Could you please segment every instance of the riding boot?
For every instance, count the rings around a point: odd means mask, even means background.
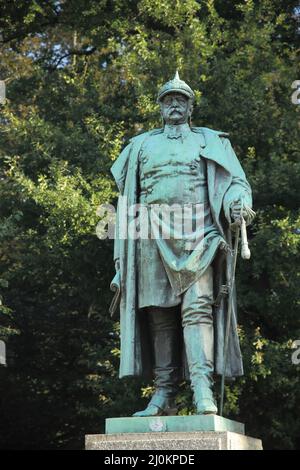
[[[148,416],[175,415],[177,411],[174,401],[178,389],[178,385],[180,378],[180,368],[182,340],[182,335],[180,327],[180,318],[176,309],[170,308],[150,307],[146,313],[148,316],[153,356],[153,369],[155,392],[145,410],[136,412],[133,416],[143,417]]]
[[[195,314],[195,323],[189,322],[184,327],[184,340],[191,382],[197,414],[217,414],[217,407],[214,399],[212,390],[213,386],[213,374],[214,370],[213,355],[213,324],[211,320],[205,323],[205,319],[201,322],[201,313],[197,316],[200,320],[198,322]]]

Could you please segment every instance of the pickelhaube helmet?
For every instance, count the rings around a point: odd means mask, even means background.
[[[159,102],[165,95],[171,92],[175,92],[180,93],[186,96],[190,99],[194,101],[195,97],[193,90],[190,88],[188,84],[179,78],[179,74],[177,70],[173,79],[165,83],[160,89],[158,93],[157,101]]]

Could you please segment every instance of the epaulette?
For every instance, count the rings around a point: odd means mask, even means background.
[[[130,142],[136,139],[141,138],[142,135],[146,136],[146,134],[151,135],[155,135],[163,132],[164,129],[162,128],[158,128],[160,129],[154,129],[149,131],[141,132],[141,133],[134,136],[129,139],[129,143]]]
[[[129,142],[131,142],[139,138],[144,135],[149,133],[149,131],[145,131],[147,132],[142,132],[136,135],[131,137],[129,140]]]
[[[209,133],[216,134],[220,137],[225,137],[229,136],[229,133],[221,131],[219,131],[204,127],[192,127],[191,130],[196,133],[201,133],[205,132]]]
[[[150,131],[149,130],[150,135],[156,135],[162,133],[163,133],[164,129],[165,128],[157,128],[159,129],[154,129]]]

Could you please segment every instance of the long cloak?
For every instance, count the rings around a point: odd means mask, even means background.
[[[121,291],[120,306],[121,355],[120,362],[119,377],[130,376],[140,376],[151,377],[152,368],[149,339],[142,315],[138,315],[137,298],[136,241],[129,237],[124,236],[124,230],[134,221],[134,216],[127,212],[125,221],[120,206],[123,202],[122,196],[126,196],[127,207],[138,203],[138,188],[139,184],[138,157],[145,140],[155,133],[163,131],[159,128],[139,135],[131,139],[111,168],[112,173],[120,192],[117,209],[114,252],[114,259],[120,259],[120,285]],[[226,134],[206,128],[195,128],[191,131],[198,133],[200,137],[199,153],[207,161],[207,178],[209,202],[213,219],[216,226],[229,245],[232,246],[230,224],[230,203],[241,198],[247,206],[252,207],[251,189],[244,172]],[[224,341],[228,307],[228,300],[227,296],[222,296],[219,305],[214,305],[213,310],[215,336],[214,340],[215,350],[214,357],[215,373],[221,375],[223,371]],[[236,294],[233,301],[228,354],[225,375],[230,378],[243,375],[243,366],[237,328]],[[228,284],[230,276],[230,266],[232,257],[229,251],[226,255],[220,251],[216,256],[213,262],[214,270],[214,289],[216,297],[222,285]]]

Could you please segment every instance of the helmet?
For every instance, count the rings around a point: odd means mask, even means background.
[[[171,92],[175,92],[180,93],[184,95],[193,101],[194,101],[195,97],[193,90],[190,88],[188,84],[179,78],[179,75],[177,70],[173,79],[165,83],[160,89],[158,93],[157,101],[159,102],[165,95]]]

